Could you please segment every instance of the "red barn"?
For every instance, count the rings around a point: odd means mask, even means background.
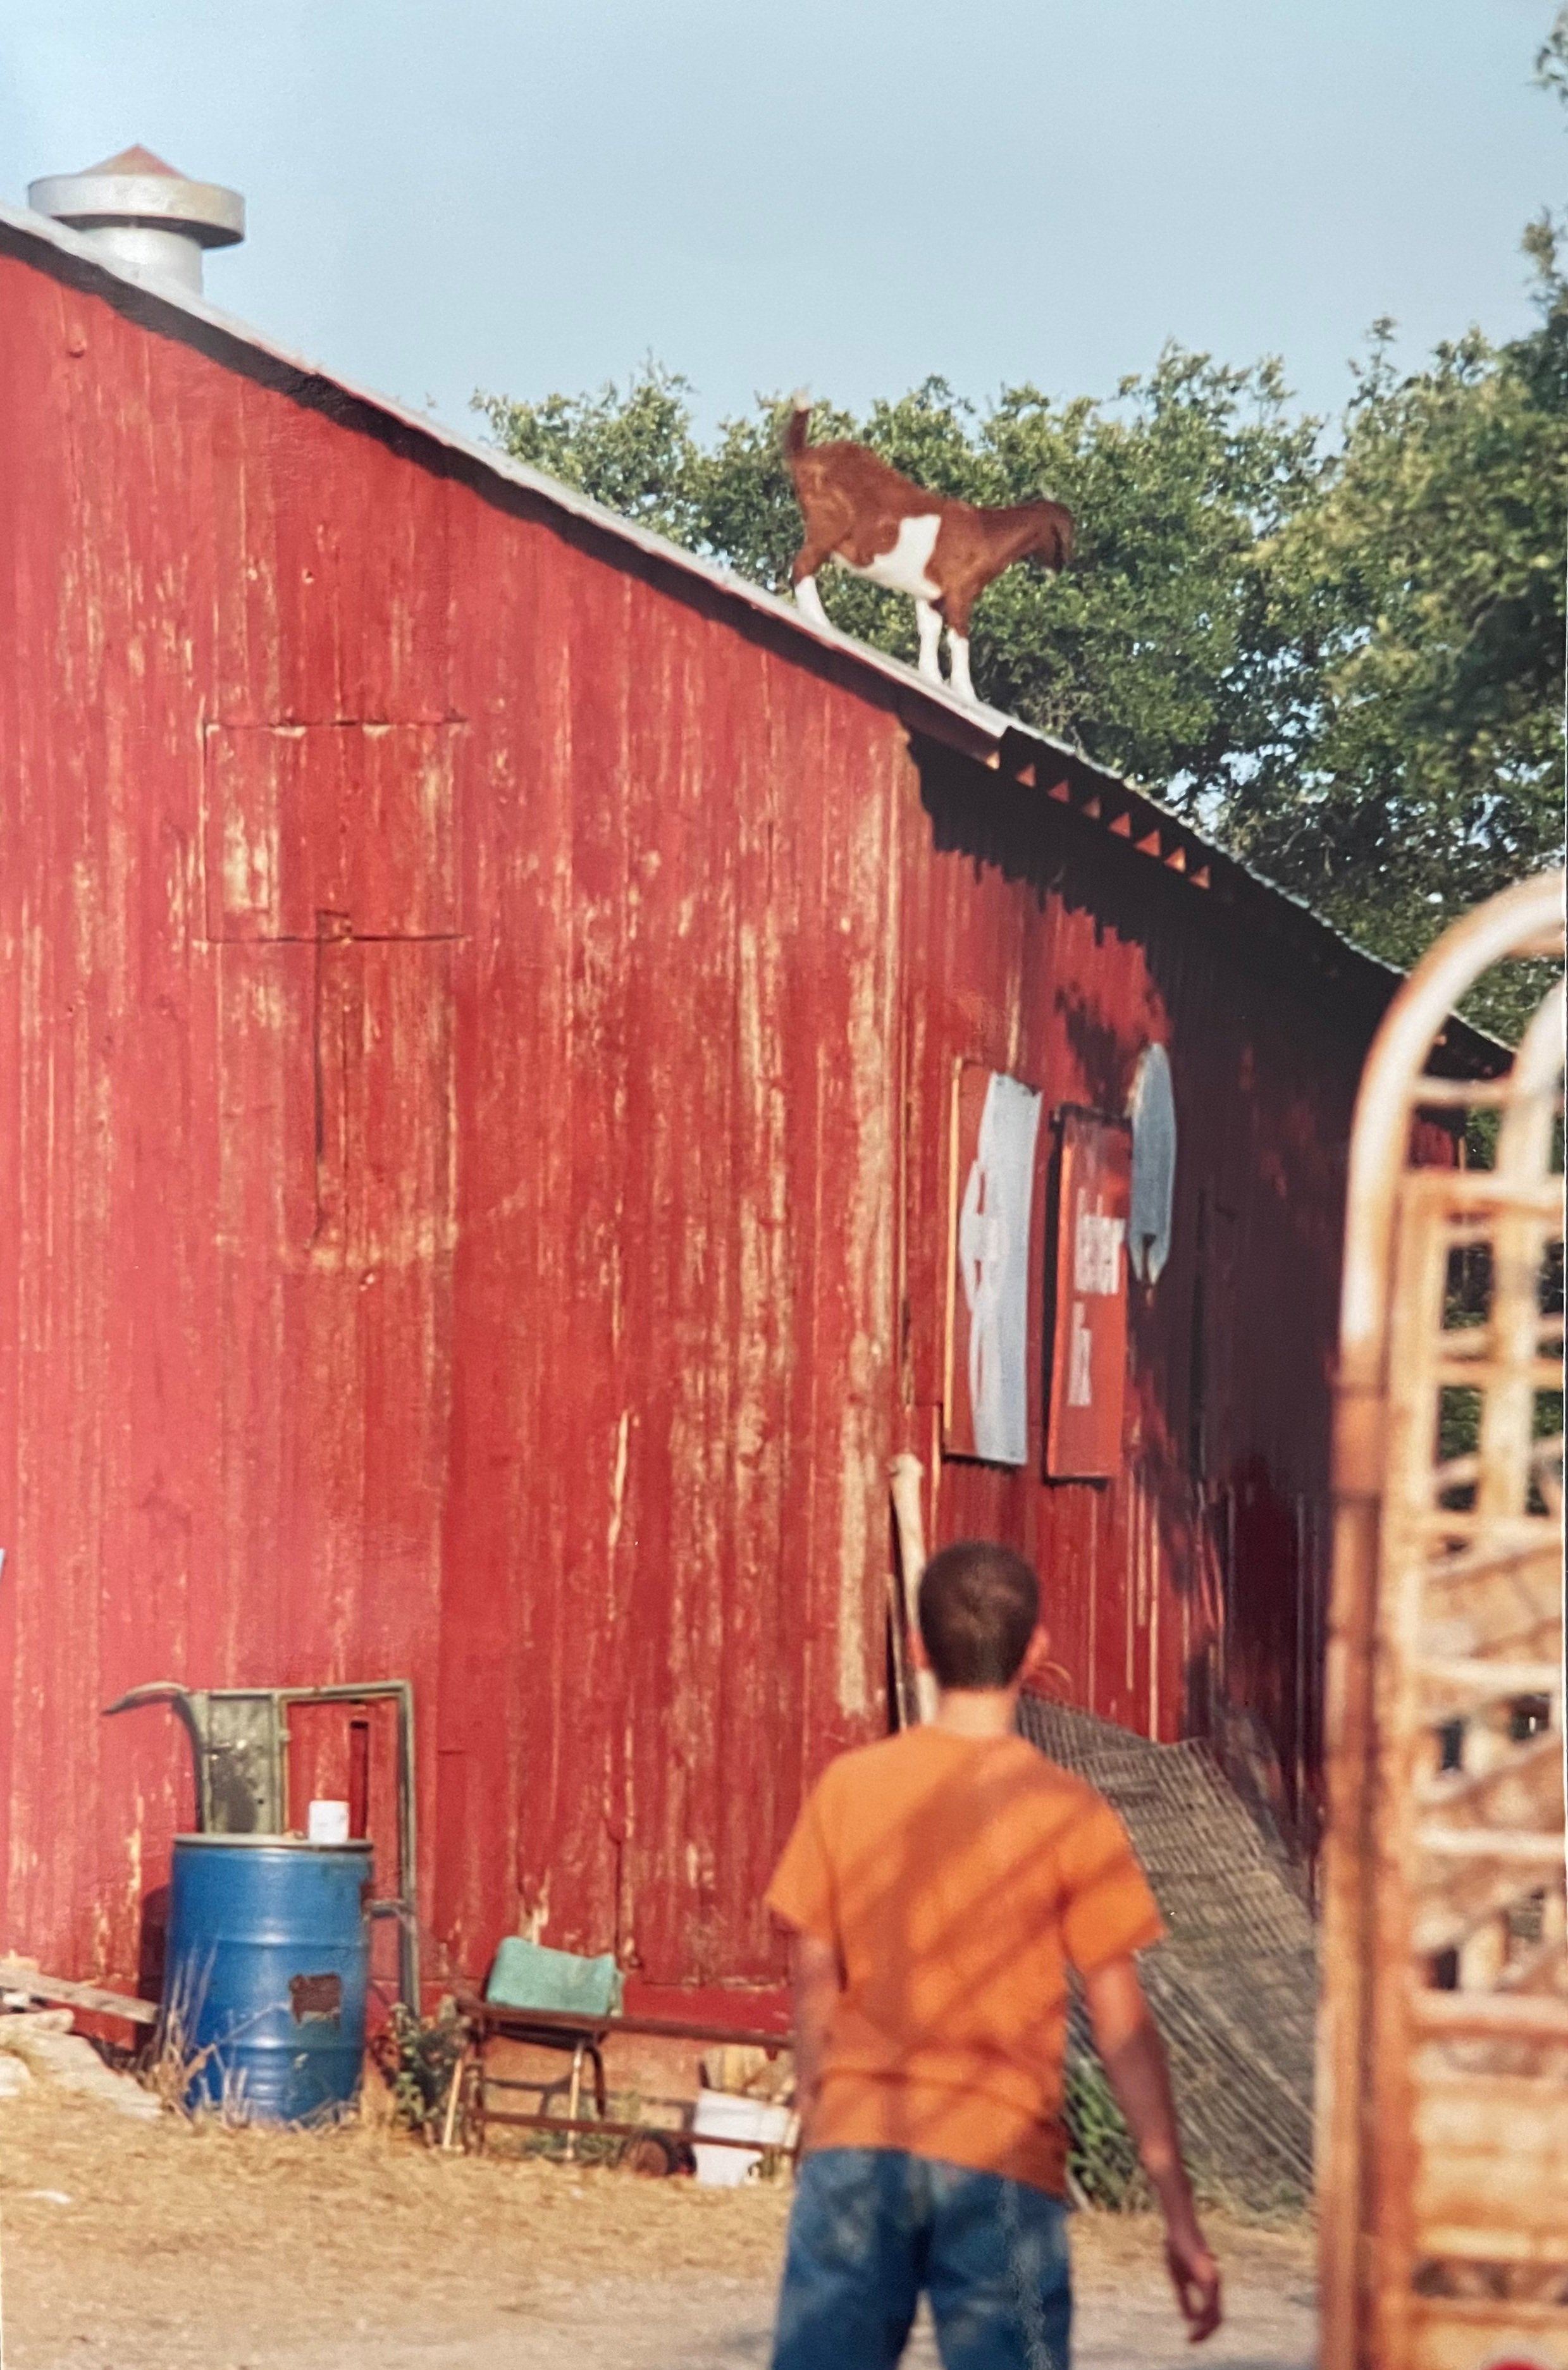
[[[38,215],[0,215],[0,1311],[2,1941],[68,1974],[132,1975],[144,1908],[192,1810],[189,1757],[171,1722],[101,1715],[126,1687],[412,1680],[417,1711],[420,1906],[430,1973],[481,1971],[498,1937],[532,1915],[560,1946],[618,1952],[643,2000],[774,1986],[780,1966],[759,1895],[804,1783],[832,1752],[889,1722],[890,1458],[921,1457],[928,1539],[999,1534],[1039,1559],[1070,1698],[1151,1736],[1266,1731],[1298,1834],[1309,1835],[1323,1601],[1329,1410],[1344,1153],[1354,1087],[1394,977],[1125,783],[538,477],[291,357],[177,289],[160,290]],[[1168,1260],[1127,1287],[1124,1403],[1108,1478],[1045,1477],[1051,1180],[1063,1110],[1121,1118],[1151,1045],[1169,1058],[1176,1130]],[[959,1064],[1005,1075],[1039,1097],[1038,1188],[1030,1214],[1027,1442],[1021,1465],[946,1454]]]

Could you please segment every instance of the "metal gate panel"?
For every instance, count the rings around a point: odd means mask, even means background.
[[[1326,1884],[1320,2167],[1325,2363],[1335,2370],[1475,2370],[1505,2359],[1568,2369],[1568,1940],[1565,1937],[1562,1365],[1562,981],[1545,999],[1505,1078],[1490,1087],[1429,1078],[1424,1063],[1449,1005],[1500,953],[1542,953],[1561,945],[1562,877],[1510,892],[1458,926],[1403,990],[1367,1064],[1353,1153],[1336,1455],[1337,1530],[1330,1685],[1330,1837]],[[1468,1105],[1478,1167],[1442,1171],[1408,1166],[1412,1124],[1424,1109]]]

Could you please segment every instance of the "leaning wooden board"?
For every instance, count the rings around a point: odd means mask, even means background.
[[[11,1961],[0,1961],[0,1990],[27,1993],[33,1997],[70,2006],[86,2012],[120,2018],[134,2024],[150,2026],[156,2023],[160,2010],[156,2004],[95,1986],[45,1974],[37,1969]]]

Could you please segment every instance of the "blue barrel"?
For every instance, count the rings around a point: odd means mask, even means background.
[[[282,1836],[195,1835],[175,1838],[163,2003],[165,2038],[196,2063],[187,2102],[218,2107],[236,2119],[286,2124],[331,2120],[355,2098],[361,2078],[368,1977],[372,1864],[369,1842],[321,1845]]]

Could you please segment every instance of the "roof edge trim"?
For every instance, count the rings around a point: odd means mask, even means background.
[[[817,652],[871,680],[906,728],[1063,801],[1127,843],[1128,860],[1140,854],[1196,890],[1221,890],[1226,903],[1246,902],[1269,935],[1291,934],[1304,955],[1327,972],[1342,972],[1347,962],[1386,993],[1405,976],[1399,967],[1358,946],[1297,897],[1219,846],[1152,794],[1070,745],[1001,711],[966,701],[873,647],[808,618],[793,603],[628,519],[559,481],[287,349],[193,293],[110,257],[65,225],[33,211],[0,203],[0,248],[43,250],[32,259],[136,297],[135,315],[177,334],[183,324],[307,385],[320,388],[449,455],[466,473],[485,475],[813,645]],[[1444,1036],[1454,1058],[1482,1075],[1494,1075],[1512,1059],[1509,1049],[1455,1016]]]

